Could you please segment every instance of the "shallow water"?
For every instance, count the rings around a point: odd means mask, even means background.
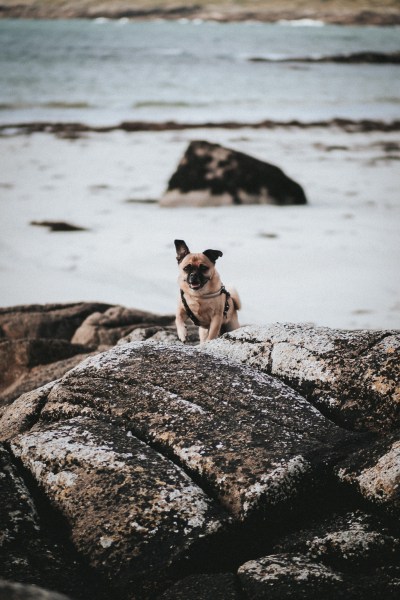
[[[400,118],[400,65],[279,62],[282,58],[330,56],[367,51],[390,53],[400,51],[400,27],[293,26],[289,24],[269,24],[253,23],[221,24],[205,22],[168,21],[138,22],[95,20],[44,21],[4,20],[0,22],[0,123],[45,120],[78,121],[93,124],[114,124],[124,120],[178,120],[188,122],[223,121],[244,121],[300,119],[305,121],[338,117],[384,119],[389,120]],[[251,62],[251,58],[267,58],[272,62]]]

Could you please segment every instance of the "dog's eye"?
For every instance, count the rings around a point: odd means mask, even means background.
[[[186,272],[190,272],[191,270],[191,265],[188,265],[186,266],[182,269]]]
[[[200,270],[204,272],[208,270],[208,267],[205,265],[200,265]]]

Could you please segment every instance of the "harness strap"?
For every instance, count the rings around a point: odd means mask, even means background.
[[[226,289],[225,286],[222,286],[221,289],[221,294],[224,293],[225,293],[226,297],[224,309],[223,314],[224,318],[227,318],[227,314],[229,309],[229,299],[231,295]]]
[[[200,322],[191,310],[184,296],[184,293],[182,289],[180,291],[181,295],[181,299],[187,315],[192,321],[196,326],[200,326]]]
[[[187,315],[192,321],[195,325],[199,327],[200,323],[198,319],[189,306],[187,302],[182,289],[180,291],[181,299]],[[225,286],[221,286],[220,291],[216,295],[220,295],[224,293],[226,297],[225,302],[223,313],[223,316],[226,320],[227,314],[229,310],[229,299],[231,295],[226,289]],[[214,293],[213,295],[208,297],[214,297]]]

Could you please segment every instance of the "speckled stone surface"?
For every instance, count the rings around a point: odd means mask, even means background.
[[[391,531],[389,527],[390,523],[372,514],[359,510],[334,515],[310,522],[307,528],[301,529],[281,538],[274,548],[275,552],[283,553],[288,552],[306,554],[312,559],[323,562],[328,565],[338,569],[351,570],[351,572],[369,572],[387,563],[389,564],[396,561],[399,555],[400,547],[399,531]]]
[[[213,206],[247,204],[267,204],[286,205],[297,204],[301,205],[307,203],[304,191],[300,185],[289,177],[278,167],[237,151],[206,141],[197,140],[190,143],[175,172],[168,182],[168,188],[160,201],[161,206],[171,207],[178,206]]]
[[[246,599],[253,600],[322,600],[363,600],[371,598],[396,600],[399,596],[400,584],[400,570],[395,568],[394,571],[377,572],[372,575],[338,571],[303,554],[283,553],[263,557],[258,559],[249,561],[239,568],[238,573]]]
[[[24,479],[11,453],[0,444],[0,578],[7,580],[15,580],[25,584],[33,584],[58,590],[80,599],[84,598],[80,592],[84,591],[80,582],[87,574],[76,561],[75,557],[61,539],[51,531],[44,524],[34,496]],[[23,587],[14,589],[0,579],[0,598],[6,600],[13,598],[49,599],[53,596],[34,596],[33,591]],[[97,595],[98,598],[102,598],[97,589],[88,583],[86,591]]]
[[[358,451],[350,456],[341,464],[336,469],[339,479],[354,489],[366,500],[398,519],[400,515],[400,430],[371,443],[368,447]]]
[[[263,511],[292,502],[309,487],[312,479],[320,476],[325,464],[331,463],[333,448],[346,455],[346,444],[354,439],[352,434],[343,431],[326,419],[298,394],[280,382],[266,375],[199,352],[194,348],[150,343],[126,344],[86,360],[70,372],[51,389],[41,415],[41,420],[57,420],[79,415],[103,416],[118,420],[127,430],[171,456],[216,497],[226,509],[238,519],[243,519],[255,511]]]
[[[224,356],[232,360],[249,365],[277,377],[298,391],[335,422],[351,429],[381,431],[390,430],[400,426],[400,332],[388,331],[352,331],[338,330],[304,324],[283,323],[266,326],[246,326],[204,345],[201,349],[216,356]]]
[[[71,340],[75,331],[90,314],[107,310],[112,305],[101,303],[72,303],[66,304],[24,305],[5,308],[0,308],[0,338],[17,339],[32,339],[47,338]]]
[[[0,438],[7,443],[4,456],[23,485],[13,489],[13,506],[5,499],[6,522],[0,577],[39,585],[80,598],[152,600],[161,596],[178,600],[186,594],[229,600],[264,598],[315,600],[363,600],[370,591],[375,598],[397,599],[400,586],[399,530],[392,518],[398,516],[399,464],[399,437],[395,431],[384,434],[348,432],[322,415],[298,390],[314,402],[317,393],[325,403],[328,393],[346,401],[330,414],[340,423],[353,401],[344,393],[359,393],[360,405],[354,400],[352,426],[359,427],[369,410],[374,420],[378,404],[365,399],[359,377],[363,366],[366,383],[386,377],[389,391],[378,412],[379,430],[393,397],[396,350],[391,332],[344,332],[297,326],[275,326],[274,343],[260,341],[261,333],[251,339],[248,327],[235,332],[235,340],[222,338],[198,348],[175,343],[170,326],[144,324],[111,349],[88,357],[58,379],[21,396],[6,409],[0,420]],[[16,563],[9,560],[10,531],[26,541]],[[24,504],[31,493],[41,508],[33,526],[19,517],[31,514]],[[42,517],[57,539],[35,533]],[[98,583],[97,588],[83,572],[79,561],[87,562]],[[355,370],[354,386],[346,392],[343,376]],[[278,373],[295,371],[305,379],[290,380]],[[49,507],[60,520],[54,527],[45,507]],[[74,594],[64,583],[77,582]],[[116,322],[124,318],[118,312]]]
[[[219,530],[226,519],[224,514],[182,470],[127,432],[110,424],[81,417],[39,427],[17,437],[11,443],[12,451],[29,471],[52,504],[63,514],[69,524],[74,545],[93,567],[115,581],[117,587],[120,580],[124,590],[146,587],[149,582],[155,585],[166,573],[171,564],[182,556],[197,540],[210,536]]]
[[[308,598],[317,600],[322,598],[332,600],[338,597],[338,593],[343,584],[343,577],[329,567],[311,560],[306,556],[290,554],[273,555],[250,561],[240,567],[238,574],[247,597],[255,600],[276,599],[291,599]]]
[[[157,600],[231,600],[244,600],[245,597],[241,591],[237,577],[232,573],[213,574],[206,574],[192,575],[185,578],[178,582],[161,595]]]
[[[94,312],[88,316],[74,334],[71,340],[75,343],[87,345],[94,347],[105,346],[111,346],[115,344],[122,338],[138,327],[143,328],[151,326],[167,326],[173,324],[175,318],[174,315],[157,315],[147,312],[128,308],[121,306],[113,306],[102,312]]]

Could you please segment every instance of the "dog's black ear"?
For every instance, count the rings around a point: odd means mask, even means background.
[[[178,263],[180,263],[185,257],[187,255],[191,252],[190,251],[186,244],[183,240],[174,240],[175,248],[176,248],[177,258]]]
[[[220,251],[218,250],[208,249],[202,252],[204,253],[202,254],[206,255],[209,260],[215,264],[215,263],[218,258],[223,256],[223,253]]]

